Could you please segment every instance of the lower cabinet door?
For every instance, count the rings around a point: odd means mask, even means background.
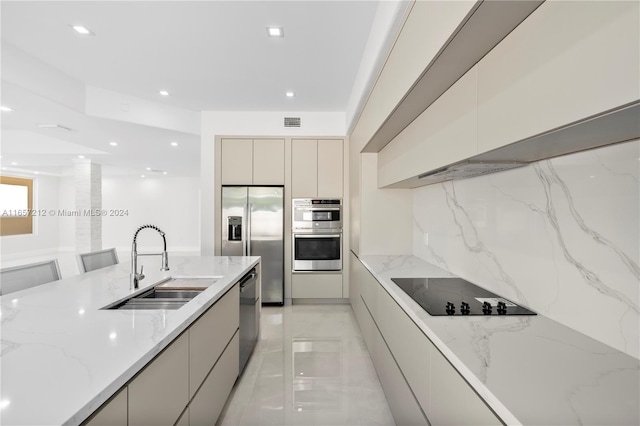
[[[432,345],[431,350],[431,378],[432,382],[431,403],[431,408],[428,415],[433,426],[447,425],[456,426],[475,426],[498,425],[503,424],[438,350]]]
[[[135,378],[128,384],[129,412],[129,426],[172,425],[178,420],[188,403],[189,361],[189,335],[186,331],[172,343],[159,355]]]
[[[204,426],[209,425],[214,426],[220,414],[238,376],[239,372],[239,336],[237,332],[219,359],[198,391],[193,398],[189,406],[189,424],[193,426]]]
[[[296,274],[294,273],[292,277],[292,298],[342,298],[342,274],[320,274],[308,273]]]
[[[111,400],[104,404],[94,416],[89,421],[84,424],[86,426],[104,426],[127,425],[127,388],[125,387],[116,394]]]
[[[390,409],[397,426],[410,426],[429,425],[429,424],[402,373],[387,346],[381,334],[370,316],[372,329],[370,332],[373,336],[373,344],[369,346],[373,361]]]
[[[189,408],[187,407],[176,424],[174,425],[177,426],[189,426]]]

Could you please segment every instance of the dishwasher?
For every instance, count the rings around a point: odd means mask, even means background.
[[[259,327],[259,312],[260,306],[258,288],[258,274],[255,267],[239,281],[240,291],[239,346],[239,370],[241,374],[257,342]]]

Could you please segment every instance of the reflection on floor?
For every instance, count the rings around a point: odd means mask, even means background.
[[[389,408],[353,312],[349,305],[295,305],[282,307],[264,307],[262,311],[262,335],[242,376],[237,383],[225,410],[218,421],[220,425],[357,425],[363,426],[376,425],[389,426],[394,424]]]

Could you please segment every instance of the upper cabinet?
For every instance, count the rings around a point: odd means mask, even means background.
[[[308,197],[313,197],[317,196],[318,173],[318,159],[317,140],[304,140],[294,139],[292,142],[292,161],[291,165],[292,171],[292,178],[291,193],[293,198]]]
[[[571,2],[548,0],[541,5],[379,152],[378,183],[380,187],[412,188],[434,182],[420,177],[463,162],[502,163],[526,163],[633,139],[640,137],[637,119],[640,109],[640,3],[620,1],[596,2]],[[497,6],[502,2],[487,2]]]
[[[223,185],[284,185],[285,177],[285,144],[284,139],[241,139],[230,138],[221,140],[221,153],[222,157],[221,168]]]
[[[547,1],[483,59],[479,64],[478,76],[478,152],[485,152],[616,108],[638,100],[640,96],[639,50],[640,46],[639,30],[640,3],[623,1],[581,2]]]
[[[431,170],[477,153],[477,66],[469,71],[435,102],[409,126],[378,153],[378,186],[383,187],[392,185],[422,173],[426,170]]]
[[[343,193],[344,171],[343,140],[339,139],[316,140],[308,139],[293,139],[291,148],[292,158],[291,193],[293,198],[308,197],[341,198]]]

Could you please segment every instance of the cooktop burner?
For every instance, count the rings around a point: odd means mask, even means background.
[[[396,284],[432,316],[488,315],[537,315],[531,311],[461,278],[392,278],[391,280]]]

